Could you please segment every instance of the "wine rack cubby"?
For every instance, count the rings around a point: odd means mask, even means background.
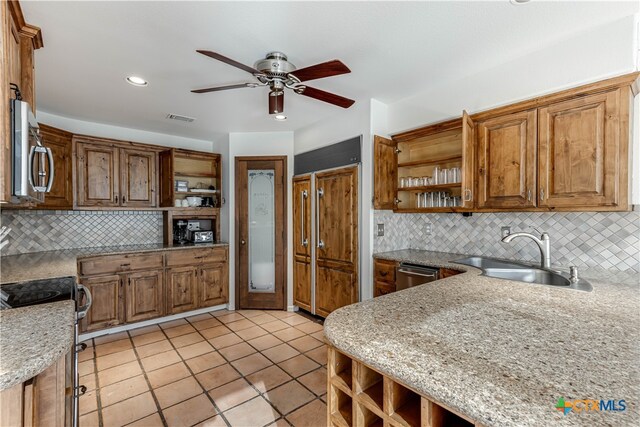
[[[481,427],[481,425],[420,394],[408,387],[380,373],[363,363],[348,356],[332,347],[328,349],[328,397],[327,401],[328,413],[328,425],[334,427]]]

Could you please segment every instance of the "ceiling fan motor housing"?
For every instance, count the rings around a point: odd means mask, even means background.
[[[286,77],[287,74],[292,72],[297,68],[292,63],[288,62],[286,55],[280,52],[271,52],[267,54],[265,59],[257,61],[254,66],[254,68],[268,75]]]

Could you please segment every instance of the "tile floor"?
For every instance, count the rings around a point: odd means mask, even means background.
[[[81,381],[89,390],[80,399],[80,427],[155,426],[232,426],[245,427],[274,426],[326,426],[326,347],[323,342],[322,325],[296,313],[276,311],[244,310],[240,311],[220,311],[96,338],[87,342],[88,348],[80,354],[79,365]]]

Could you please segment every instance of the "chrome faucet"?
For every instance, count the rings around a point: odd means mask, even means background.
[[[542,233],[540,238],[539,238],[532,234],[525,232],[517,232],[508,235],[502,238],[502,242],[506,243],[510,243],[514,239],[518,237],[527,237],[533,240],[538,246],[540,250],[541,256],[541,267],[544,268],[549,269],[551,265],[550,252],[550,239],[548,233],[544,232]]]

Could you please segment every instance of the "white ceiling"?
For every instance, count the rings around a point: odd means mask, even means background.
[[[505,0],[497,2],[108,2],[32,2],[23,0],[22,7],[27,21],[42,28],[45,48],[36,51],[37,109],[68,117],[188,137],[212,140],[221,133],[236,132],[295,130],[341,112],[340,108],[291,93],[286,93],[285,110],[289,118],[287,122],[276,122],[267,114],[267,88],[245,89],[205,94],[191,94],[190,89],[251,81],[250,74],[196,53],[195,48],[212,50],[249,65],[273,50],[284,51],[298,68],[337,58],[351,68],[351,74],[314,81],[309,85],[364,102],[373,97],[385,103],[392,103],[447,80],[489,68],[585,29],[630,15],[638,11],[638,2],[533,2],[516,6]],[[123,78],[132,74],[144,76],[150,83],[145,89],[127,85]],[[169,112],[198,118],[189,124],[164,119]]]

